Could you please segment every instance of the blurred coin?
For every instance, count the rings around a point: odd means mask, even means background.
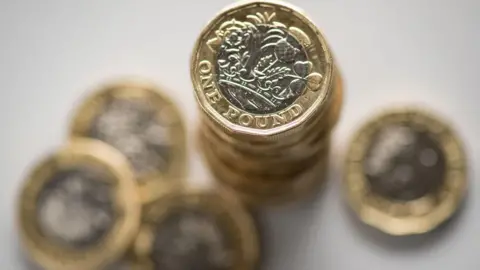
[[[20,197],[19,224],[22,242],[33,259],[45,269],[102,269],[122,256],[138,231],[140,216],[140,206],[133,174],[129,164],[122,154],[115,149],[99,141],[88,139],[75,139],[58,151],[40,162],[32,171],[23,187]]]
[[[141,231],[134,245],[136,260],[134,264],[134,269],[160,269],[164,270],[191,269],[243,270],[256,269],[259,249],[258,237],[252,216],[237,202],[229,195],[223,193],[210,191],[184,191],[180,192],[167,194],[146,208],[142,221]]]
[[[364,125],[353,139],[347,157],[345,182],[347,194],[352,207],[364,222],[378,228],[387,233],[399,235],[424,233],[433,229],[450,217],[455,211],[464,197],[467,186],[466,173],[466,157],[459,140],[450,127],[441,119],[422,110],[411,108],[406,108],[385,113]]]
[[[132,164],[136,178],[140,185],[146,186],[143,191],[158,189],[155,185],[159,182],[177,182],[185,176],[187,171],[186,160],[186,139],[185,128],[180,113],[171,100],[161,93],[157,86],[150,83],[136,80],[113,82],[100,88],[82,103],[72,121],[71,132],[71,137],[89,137],[101,140],[113,146],[122,152]]]

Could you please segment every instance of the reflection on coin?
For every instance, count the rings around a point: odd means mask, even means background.
[[[141,184],[150,181],[161,179],[165,181],[181,178],[185,174],[186,168],[185,159],[186,143],[184,126],[179,112],[171,100],[159,92],[157,87],[147,82],[133,81],[117,81],[103,87],[96,92],[81,105],[73,120],[71,134],[75,136],[88,137],[99,139],[115,147],[127,157],[132,164],[136,177]]]
[[[328,102],[332,94],[334,66],[329,49],[321,34],[314,24],[295,8],[277,1],[249,1],[236,4],[217,15],[205,28],[196,43],[191,63],[191,74],[197,98],[203,111],[226,131],[249,136],[262,136],[266,139],[290,131],[324,109],[323,104]]]
[[[47,269],[98,269],[108,265],[121,257],[138,231],[140,215],[140,205],[133,174],[128,162],[120,152],[104,143],[90,139],[74,139],[66,146],[44,160],[34,168],[23,188],[20,198],[19,221],[23,245],[38,264]]]
[[[159,269],[166,270],[187,269],[210,270],[253,269],[257,259],[258,248],[257,237],[252,219],[241,206],[223,198],[219,194],[183,191],[175,194],[169,194],[148,206],[145,212],[141,231],[135,245],[136,260],[136,269]]]
[[[466,174],[465,155],[459,141],[451,129],[439,119],[423,111],[412,109],[405,109],[386,113],[365,125],[354,139],[347,157],[346,187],[348,196],[353,207],[365,222],[391,234],[407,234],[422,233],[432,230],[445,220],[451,216],[462,200],[466,187]]]

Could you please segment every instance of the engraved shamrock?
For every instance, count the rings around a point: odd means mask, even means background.
[[[287,63],[290,63],[294,61],[295,57],[300,50],[291,45],[285,38],[280,39],[275,45],[275,47],[274,51],[276,56],[279,61]]]
[[[292,80],[289,86],[291,92],[295,94],[302,93],[307,90],[313,91],[317,91],[320,86],[323,76],[316,72],[312,72],[313,66],[310,61],[297,61],[293,66],[293,70],[294,74],[288,75],[296,79]]]

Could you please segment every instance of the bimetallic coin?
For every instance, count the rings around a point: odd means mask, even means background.
[[[186,141],[185,128],[179,112],[171,100],[159,92],[156,86],[147,82],[135,81],[117,81],[103,87],[96,92],[82,104],[74,117],[72,122],[71,133],[72,137],[89,137],[101,140],[115,147],[127,157],[133,167],[136,178],[140,184],[146,184],[153,181],[172,181],[184,177],[186,170]]]
[[[322,110],[332,95],[332,90],[334,67],[333,60],[326,42],[314,24],[295,8],[279,1],[247,1],[235,5],[223,11],[210,22],[201,34],[195,46],[191,63],[191,75],[197,99],[203,111],[226,131],[239,135],[253,136],[257,139],[270,139],[285,135]]]
[[[88,139],[74,139],[66,146],[44,160],[37,165],[25,183],[20,197],[19,222],[22,242],[33,259],[46,269],[100,269],[120,258],[128,247],[138,231],[140,215],[140,204],[132,171],[128,162],[119,151],[99,141]]]
[[[257,263],[259,246],[257,232],[252,217],[241,207],[239,203],[227,198],[223,194],[204,191],[183,191],[168,194],[146,207],[140,233],[134,246],[136,259],[134,263],[134,269],[155,269],[168,270],[187,269],[210,270],[240,270],[255,269]]]
[[[432,230],[452,215],[462,200],[467,186],[465,154],[458,139],[451,129],[439,119],[423,111],[414,109],[405,109],[386,113],[365,125],[354,139],[347,157],[346,178],[346,190],[352,206],[360,216],[363,221],[388,233],[401,235],[422,233]]]

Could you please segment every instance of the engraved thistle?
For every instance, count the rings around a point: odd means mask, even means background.
[[[313,71],[313,64],[308,59],[306,50],[311,44],[309,37],[301,30],[295,27],[289,27],[274,20],[276,14],[264,12],[246,16],[247,21],[240,21],[233,19],[223,23],[215,33],[217,37],[208,41],[209,47],[217,53],[217,62],[216,69],[218,86],[225,98],[241,109],[253,113],[267,113],[276,112],[289,106],[307,90],[315,91],[319,88],[323,75]]]

